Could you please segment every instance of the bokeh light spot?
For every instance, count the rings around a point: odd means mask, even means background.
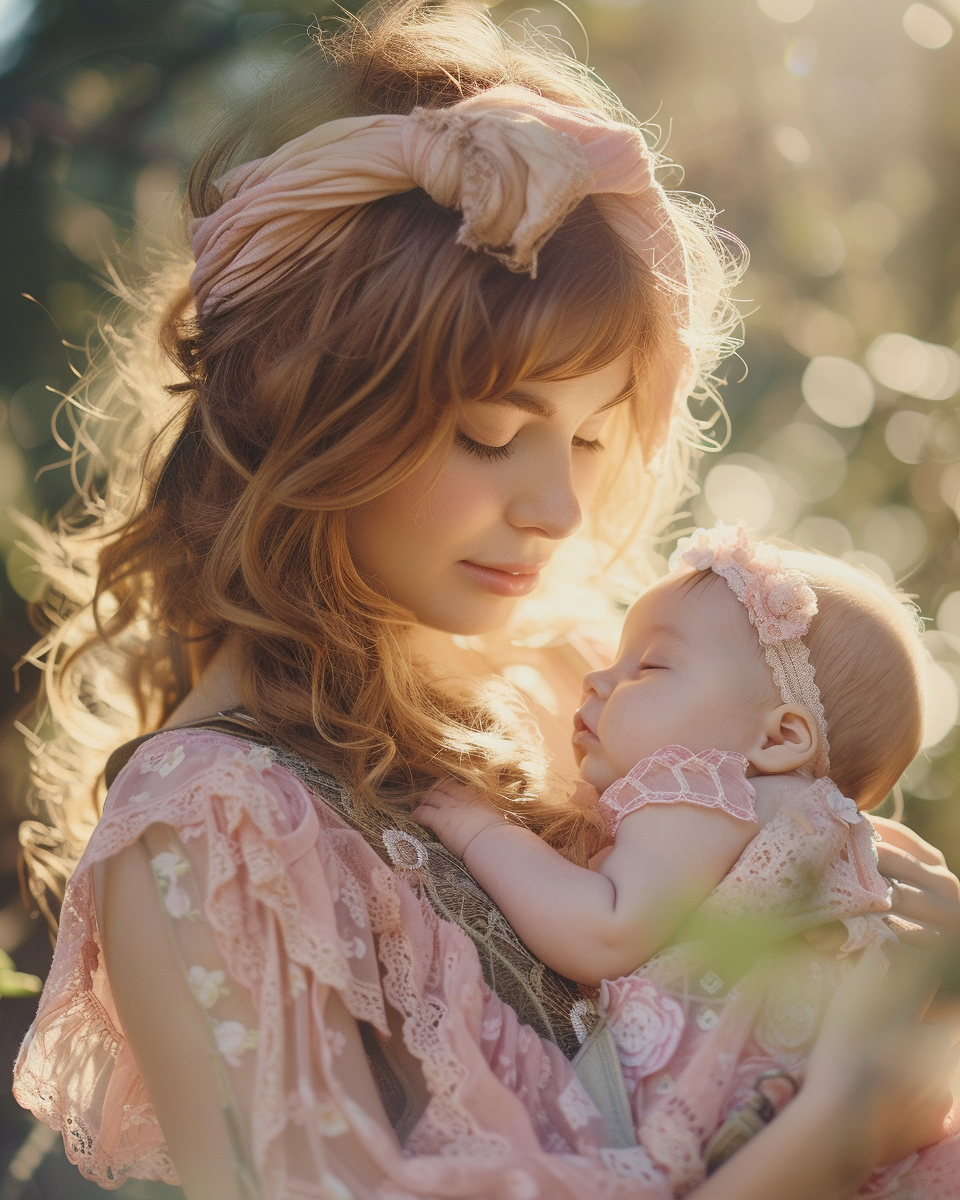
[[[856,353],[857,335],[850,321],[840,314],[817,302],[806,299],[798,299],[786,305],[782,313],[782,328],[784,336],[790,345],[809,358],[833,355],[846,358]]]
[[[813,424],[794,423],[777,432],[763,446],[762,453],[777,465],[780,473],[794,488],[802,499],[809,503],[820,501],[834,494],[844,481],[847,468],[846,454],[838,441],[827,431]]]
[[[945,504],[957,513],[960,502],[960,463],[954,463],[946,468],[940,477],[939,484],[939,492]]]
[[[774,513],[774,500],[770,487],[760,474],[751,468],[739,464],[721,463],[709,470],[704,483],[704,496],[714,516],[728,524],[742,520],[755,529],[764,529],[769,523]]]
[[[953,29],[949,21],[938,11],[924,4],[915,3],[910,5],[904,13],[902,20],[904,30],[915,43],[927,49],[938,49],[948,44],[953,36]]]
[[[955,725],[960,714],[960,700],[956,682],[944,666],[934,661],[930,661],[925,664],[923,676],[924,692],[924,715],[922,743],[925,748],[938,744]]]
[[[948,347],[925,342],[902,333],[885,333],[875,339],[866,353],[867,366],[876,380],[893,390],[928,400],[944,400],[953,396],[960,387],[960,355]]]
[[[888,505],[874,512],[864,525],[861,538],[863,548],[885,560],[894,572],[899,574],[914,566],[924,553],[927,543],[927,534],[925,522],[913,510],[900,505]]]
[[[805,401],[817,416],[832,425],[845,428],[859,426],[868,418],[873,408],[875,396],[873,384],[867,372],[856,363],[844,358],[832,356],[821,356],[811,360],[803,374],[801,388]]]
[[[44,585],[44,580],[37,560],[19,545],[15,543],[9,550],[6,557],[6,568],[8,579],[13,589],[22,599],[31,602],[37,599]]]
[[[793,23],[805,17],[813,8],[814,0],[757,0],[758,7],[762,13],[772,19],[782,23]]]
[[[868,251],[882,257],[886,256],[896,245],[901,235],[901,221],[889,206],[878,200],[864,199],[853,205],[848,215],[848,240]]]
[[[936,616],[936,624],[939,629],[956,637],[960,637],[960,591],[953,591],[947,595],[939,605]]]
[[[895,582],[893,573],[888,563],[881,556],[866,550],[856,549],[843,555],[843,560],[875,577],[887,586],[893,586]]]
[[[25,481],[25,474],[22,457],[18,450],[7,442],[0,442],[0,507],[4,508],[18,500]]]
[[[801,165],[809,161],[811,154],[811,147],[808,139],[802,131],[792,126],[781,126],[775,131],[773,140],[776,148],[785,160],[796,165]]]
[[[92,68],[79,71],[71,80],[66,90],[66,99],[72,122],[77,128],[87,129],[101,122],[112,110],[116,101],[116,95],[113,87],[102,71]]]
[[[901,410],[894,413],[887,422],[884,433],[886,444],[892,455],[901,462],[908,464],[919,464],[924,456],[924,449],[930,433],[931,419],[928,415],[910,410]]]
[[[853,542],[847,527],[833,518],[818,516],[810,516],[801,521],[794,530],[792,540],[805,549],[821,552],[836,558],[842,558],[853,550]]]
[[[810,36],[804,36],[790,43],[786,50],[784,59],[785,65],[792,75],[802,77],[808,75],[813,68],[819,53],[819,47],[816,41]]]

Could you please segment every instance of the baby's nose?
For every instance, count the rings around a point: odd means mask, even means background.
[[[612,685],[608,670],[597,670],[587,674],[582,681],[584,699],[588,698],[591,693],[603,699],[609,695]]]

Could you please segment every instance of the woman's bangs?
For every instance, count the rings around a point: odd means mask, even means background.
[[[536,279],[511,274],[492,262],[481,283],[482,302],[476,311],[477,324],[467,358],[479,353],[487,362],[484,395],[503,394],[522,379],[553,380],[573,378],[600,370],[625,353],[642,353],[657,324],[653,281],[588,200],[581,203],[540,252]]]

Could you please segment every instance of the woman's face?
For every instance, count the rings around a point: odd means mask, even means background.
[[[347,538],[356,567],[372,587],[413,612],[421,624],[453,634],[479,634],[504,624],[518,600],[533,591],[558,544],[575,532],[597,484],[603,455],[602,434],[611,408],[629,394],[632,361],[625,355],[592,374],[564,381],[524,382],[500,402],[478,401],[465,406],[451,452],[439,451],[396,487],[347,513]]]

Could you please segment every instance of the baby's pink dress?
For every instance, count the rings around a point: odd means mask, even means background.
[[[476,947],[460,927],[441,918],[338,813],[266,750],[221,732],[171,729],[138,748],[108,793],[103,815],[67,888],[53,964],[15,1068],[14,1096],[40,1119],[62,1131],[68,1156],[87,1177],[110,1189],[130,1177],[179,1182],[164,1136],[119,1021],[103,961],[90,869],[148,833],[153,874],[182,967],[209,1035],[209,1051],[230,1098],[227,1112],[241,1143],[237,1175],[251,1165],[258,1200],[456,1200],[669,1200],[669,1188],[642,1150],[603,1150],[603,1121],[559,1048],[535,1035],[485,984]],[[324,1003],[332,991],[380,1043],[388,1061],[399,1038],[421,1074],[424,1105],[415,1122],[394,1137],[351,1101],[338,1060],[343,1035],[325,1028]],[[416,854],[416,838],[397,833]]]
[[[707,923],[696,931],[698,939],[681,940],[661,951],[631,976],[601,985],[600,1006],[620,1060],[638,1141],[668,1178],[674,1196],[682,1196],[704,1178],[704,1147],[726,1118],[752,1096],[759,1076],[769,1069],[783,1069],[800,1081],[828,1000],[863,948],[894,938],[880,916],[889,906],[887,881],[878,873],[873,829],[830,779],[822,778],[800,787],[754,838],[696,915]],[[644,760],[604,793],[599,803],[613,836],[624,817],[649,804],[685,803],[721,810],[741,819],[756,820],[755,793],[745,774],[747,761],[738,754],[716,750],[696,754],[673,745]],[[897,1165],[877,1171],[858,1194],[912,1200],[960,1198],[960,1123],[954,1113],[946,1139]],[[727,921],[738,938],[775,936],[780,943],[733,985],[712,967],[719,961],[710,940],[710,923],[721,938]],[[846,927],[844,944],[829,953],[811,932],[837,920]],[[791,1089],[774,1081],[766,1091],[780,1105],[789,1101]],[[605,1036],[603,1026],[591,1038]]]

